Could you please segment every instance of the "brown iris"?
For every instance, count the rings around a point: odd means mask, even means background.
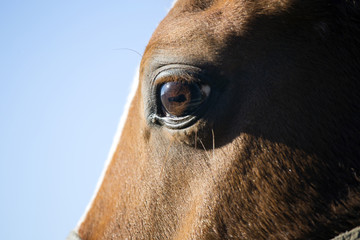
[[[161,86],[160,95],[161,102],[164,112],[166,116],[174,116],[179,117],[188,115],[196,111],[202,102],[203,103],[206,98],[209,94],[210,89],[207,84],[200,87],[199,84],[194,83],[174,82],[167,82]]]

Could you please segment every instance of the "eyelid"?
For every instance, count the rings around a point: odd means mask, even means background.
[[[182,79],[185,80],[184,76],[189,76],[189,81],[191,76],[191,81],[196,81],[201,82],[200,78],[205,79],[200,76],[204,75],[203,71],[200,68],[188,65],[180,64],[171,64],[158,68],[152,75],[151,80],[151,84],[152,86],[166,82],[167,81],[158,81],[161,79],[165,77],[173,77],[177,76]]]
[[[154,82],[155,85],[162,85],[169,82],[191,83],[196,83],[200,84],[201,82],[200,76],[187,72],[176,71],[176,72],[169,70],[171,71],[164,71],[160,73],[157,77]]]

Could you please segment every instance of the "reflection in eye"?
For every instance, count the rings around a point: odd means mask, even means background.
[[[195,112],[205,100],[206,100],[210,93],[210,87],[207,85],[203,85],[195,83],[173,82],[167,82],[161,86],[160,93],[160,98],[163,110],[166,116],[172,116],[179,117],[189,115]]]

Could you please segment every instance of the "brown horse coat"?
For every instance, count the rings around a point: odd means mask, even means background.
[[[77,231],[81,240],[94,239],[328,239],[360,225],[360,93],[360,5],[356,0],[179,0],[155,31],[144,53],[140,68],[139,85],[132,101],[122,134],[97,195]]]

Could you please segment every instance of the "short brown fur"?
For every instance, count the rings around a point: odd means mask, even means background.
[[[358,1],[292,0],[247,1],[243,0],[179,0],[154,33],[145,51],[140,70],[140,84],[134,99],[117,149],[94,202],[79,230],[80,239],[311,239],[328,239],[360,225],[360,87],[360,10]],[[218,95],[207,112],[197,123],[183,130],[172,130],[149,122],[146,116],[148,110],[152,74],[160,67],[169,64],[181,64],[202,68],[212,79],[212,90],[216,90]]]

